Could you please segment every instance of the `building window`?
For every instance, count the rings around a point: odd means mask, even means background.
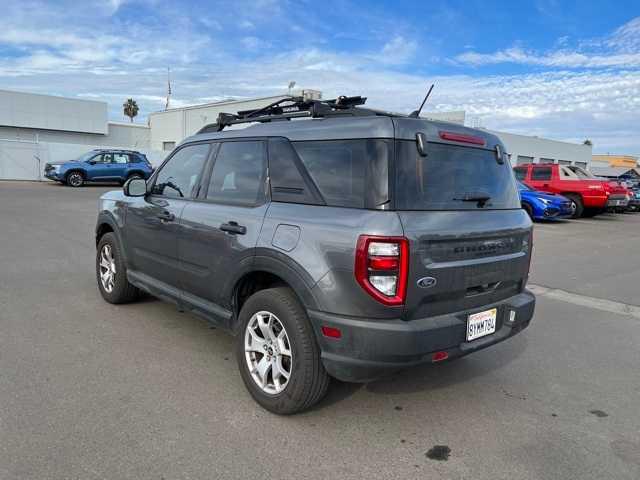
[[[518,155],[517,160],[517,165],[523,165],[533,163],[534,158],[533,157]]]
[[[550,158],[542,158],[541,156],[540,161],[540,163],[543,164],[554,164],[555,162],[555,160]]]
[[[571,165],[571,161],[563,160],[558,160],[558,163],[561,165]]]
[[[175,148],[176,142],[171,142],[164,142],[162,143],[164,152],[165,151],[171,151]]]

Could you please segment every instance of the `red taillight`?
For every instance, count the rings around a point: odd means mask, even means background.
[[[439,362],[448,359],[448,353],[445,351],[438,351],[440,352],[435,352],[432,356],[432,362]]]
[[[357,281],[367,293],[380,302],[386,305],[395,306],[405,304],[408,272],[409,252],[408,240],[403,237],[389,237],[362,235],[358,239],[356,249],[355,276]]]
[[[483,146],[486,144],[485,140],[481,137],[453,132],[443,131],[439,131],[439,135],[441,139],[461,143],[466,143]]]

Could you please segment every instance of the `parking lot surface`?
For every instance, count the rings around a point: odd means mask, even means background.
[[[640,215],[606,215],[594,219],[536,225],[531,283],[544,287],[531,328],[511,340],[454,362],[411,369],[387,380],[365,385],[334,383],[326,399],[310,412],[290,417],[273,416],[254,403],[242,384],[232,352],[232,338],[196,317],[178,312],[173,306],[148,298],[132,305],[115,306],[104,302],[96,289],[94,269],[94,229],[98,195],[112,187],[67,188],[56,184],[0,182],[0,479],[95,479],[332,478],[553,479],[640,479],[640,318],[632,307],[640,304]]]

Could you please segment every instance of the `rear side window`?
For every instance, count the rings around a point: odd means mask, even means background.
[[[398,141],[396,149],[396,208],[400,210],[443,210],[496,209],[520,209],[519,195],[511,168],[507,162],[500,164],[496,161],[495,152],[491,150],[434,143],[429,143],[426,157],[419,156],[415,141]]]
[[[261,141],[244,141],[240,142],[225,142],[221,145],[215,161],[207,193],[207,198],[216,202],[247,206],[253,206],[264,203],[265,197],[266,165],[265,144]]]
[[[279,202],[323,205],[324,203],[318,191],[302,165],[298,156],[288,140],[283,138],[269,139],[269,173],[271,189],[271,200]]]
[[[389,159],[392,151],[392,141],[377,139],[359,139],[355,140],[307,141],[292,143],[304,166],[320,192],[327,205],[331,206],[361,208],[374,208],[387,202],[389,197],[388,192],[389,177],[388,172]]]
[[[531,176],[531,180],[551,180],[552,170],[550,167],[534,167],[532,170]]]

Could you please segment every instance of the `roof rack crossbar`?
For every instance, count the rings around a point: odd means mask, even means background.
[[[357,107],[366,103],[366,97],[357,96],[351,97],[341,96],[331,100],[309,100],[302,97],[289,97],[279,100],[259,109],[240,111],[236,114],[222,112],[218,114],[216,123],[207,124],[196,133],[220,132],[227,126],[244,123],[262,122],[263,123],[278,120],[289,120],[295,118],[311,117],[316,118],[341,115],[382,115],[386,113]]]

